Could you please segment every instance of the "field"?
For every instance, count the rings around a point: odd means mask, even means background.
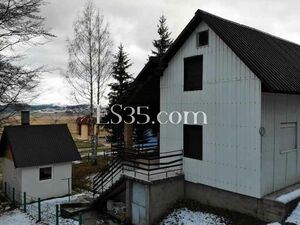
[[[76,141],[77,137],[76,132],[77,134],[77,129],[76,120],[80,115],[74,114],[70,115],[63,113],[48,113],[32,112],[30,115],[30,124],[34,125],[45,124],[67,124],[68,127],[71,133],[74,140]],[[21,124],[20,119],[20,115],[15,115],[9,119],[5,125],[19,125]],[[102,129],[101,128],[99,136],[104,138],[107,134],[107,132]],[[2,129],[1,132],[2,134]]]

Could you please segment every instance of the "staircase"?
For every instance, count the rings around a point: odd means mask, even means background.
[[[116,182],[120,180],[122,173],[123,167],[123,163],[120,157],[116,157],[100,172],[94,177],[93,182],[93,194],[101,196],[102,195],[110,189]]]
[[[125,191],[126,187],[125,177],[132,177],[139,180],[150,182],[180,175],[182,175],[182,150],[177,150],[159,154],[157,143],[156,146],[152,146],[148,145],[138,149],[127,149],[123,147],[112,152],[114,157],[110,163],[93,178],[93,193],[96,198],[95,204],[102,207],[105,206],[106,201],[110,199],[124,191]]]

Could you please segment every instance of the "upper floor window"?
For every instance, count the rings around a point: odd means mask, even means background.
[[[209,33],[207,29],[206,31],[198,32],[197,35],[197,47],[199,47],[203,46],[208,45],[208,39]]]
[[[187,57],[189,58],[184,58],[184,91],[202,90],[203,70],[203,56],[201,55],[196,55],[198,56]]]

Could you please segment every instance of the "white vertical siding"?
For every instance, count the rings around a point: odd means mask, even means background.
[[[262,184],[262,193],[265,194],[278,190],[286,186],[300,181],[300,158],[300,154],[298,150],[286,152],[281,152],[279,148],[280,144],[280,123],[291,122],[297,122],[297,144],[299,147],[300,141],[300,96],[296,95],[279,94],[271,93],[262,93],[262,125],[265,129],[265,134],[262,138],[262,174],[261,178]]]
[[[2,170],[3,176],[3,191],[5,182],[7,183],[7,188],[9,188],[11,192],[13,187],[14,188],[15,188],[16,193],[19,193],[21,190],[21,180],[22,182],[21,173],[21,169],[19,168],[15,168],[14,163],[12,160],[5,158],[3,158],[3,172]]]
[[[63,196],[68,194],[68,182],[67,178],[72,178],[72,162],[66,163],[60,163],[52,165],[52,179],[48,180],[40,181],[39,178],[39,167],[28,167],[22,168],[22,192],[26,192],[30,196],[36,197],[36,198],[40,197],[41,199],[45,199],[55,197]],[[70,183],[70,187],[72,187],[72,183]],[[46,165],[41,167],[47,167]]]
[[[208,116],[208,124],[203,127],[203,161],[186,158],[184,160],[184,167],[185,179],[192,182],[200,183],[227,190],[255,197],[260,197],[260,135],[259,137],[261,98],[261,82],[217,35],[205,24],[201,23],[168,64],[161,79],[161,111],[204,111]],[[203,55],[203,90],[199,91],[183,92],[183,66],[184,58],[195,55]],[[160,148],[162,152],[183,149],[183,124],[177,125],[168,124],[160,126]],[[196,32],[209,29],[209,46],[196,48]]]

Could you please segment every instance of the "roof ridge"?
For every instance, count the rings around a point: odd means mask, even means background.
[[[242,26],[243,27],[262,34],[269,36],[273,38],[275,38],[281,41],[282,41],[295,45],[298,47],[300,47],[300,42],[299,44],[295,42],[282,38],[268,32],[261,30],[257,28],[251,27],[251,26],[240,23],[224,18],[208,12],[200,9],[199,9],[194,13],[197,14],[200,16],[201,16],[201,13],[206,14],[209,16],[211,16],[224,21],[227,22],[231,23],[238,26]]]

